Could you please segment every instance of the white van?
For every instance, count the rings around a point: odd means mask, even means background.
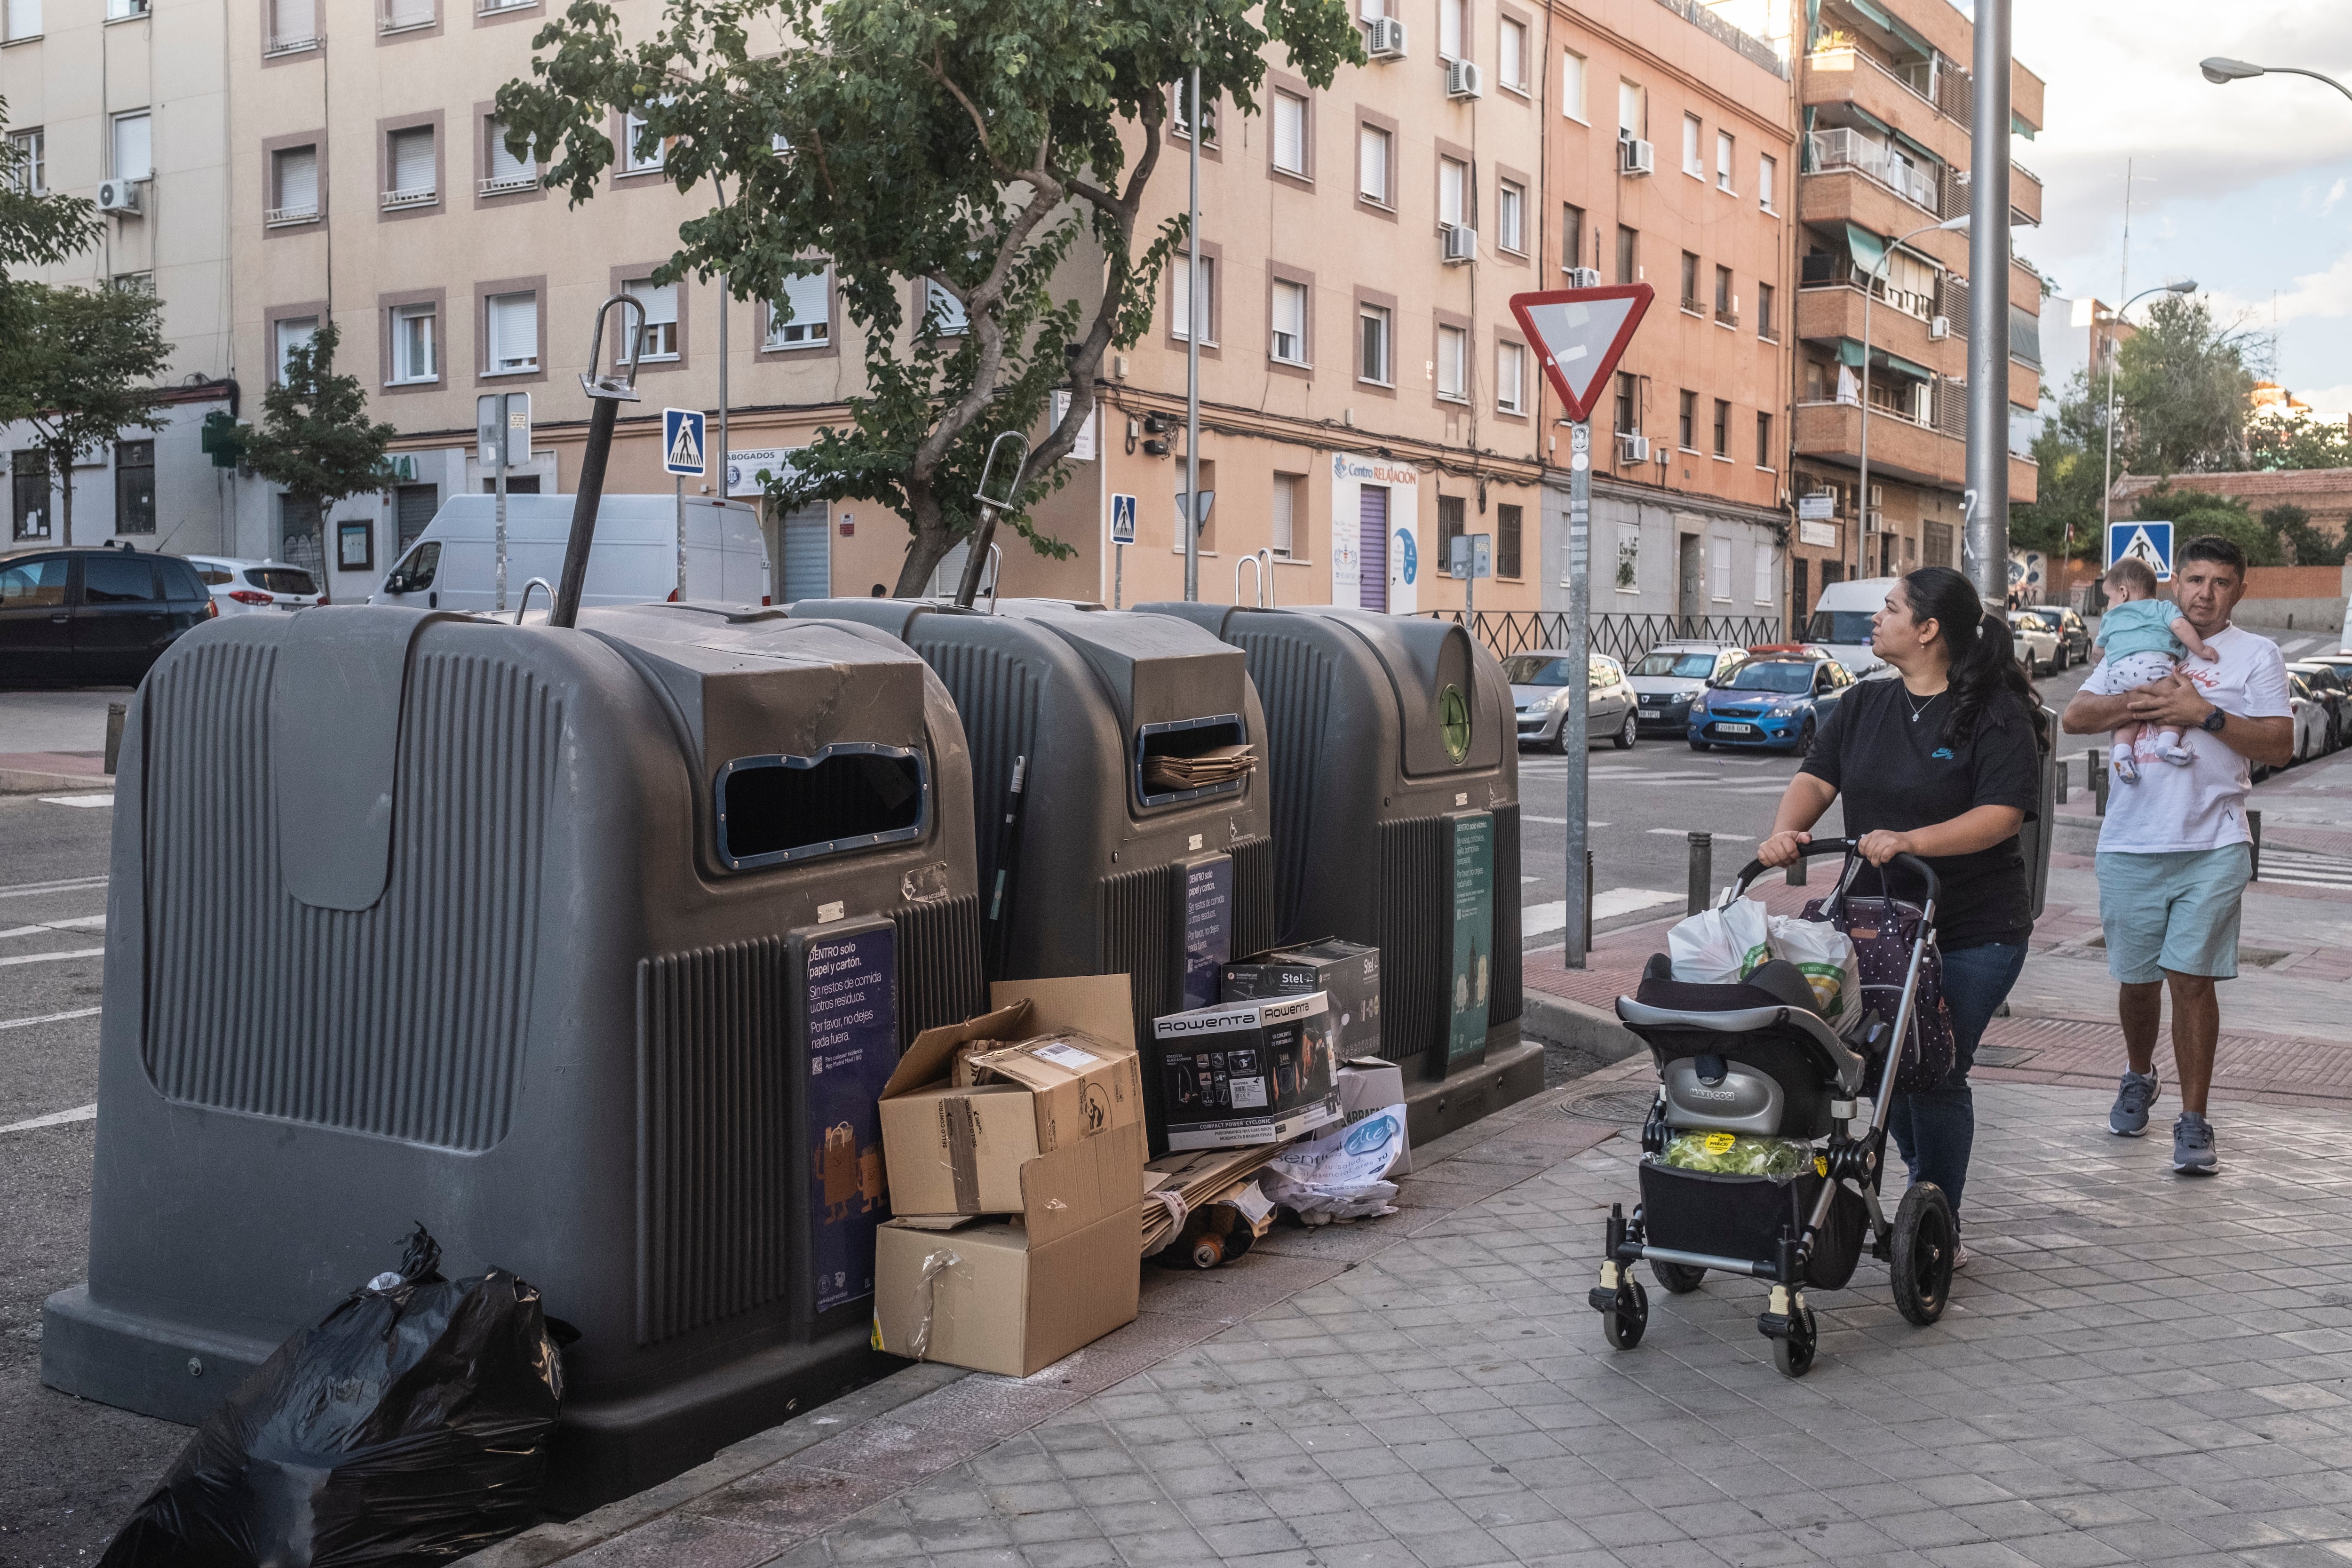
[[[451,496],[392,568],[370,602],[452,610],[488,611],[496,607],[496,498],[488,493]],[[671,495],[608,495],[602,497],[582,601],[583,605],[651,603],[668,599],[677,588],[677,502]],[[772,593],[768,555],[753,510],[743,503],[690,497],[685,502],[687,580],[684,599],[765,605]],[[507,609],[520,609],[524,587],[534,576],[554,585],[560,579],[575,500],[571,495],[510,495],[508,499]],[[550,595],[534,590],[530,609],[543,615]]]
[[[1883,608],[1897,577],[1877,577],[1829,584],[1821,588],[1802,640],[1825,647],[1850,676],[1858,679],[1888,668],[1871,652],[1871,626],[1875,614]]]

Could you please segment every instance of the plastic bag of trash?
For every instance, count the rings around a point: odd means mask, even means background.
[[[562,1394],[561,1361],[536,1289],[502,1268],[452,1283],[437,1271],[439,1247],[419,1225],[396,1271],[377,1275],[319,1322],[294,1334],[213,1414],[110,1544],[100,1568],[246,1568],[429,1563],[469,1554],[533,1523]]]
[[[1357,1121],[1289,1146],[1271,1162],[1259,1182],[1265,1198],[1295,1211],[1302,1221],[1311,1226],[1395,1213],[1390,1202],[1400,1189],[1385,1178],[1404,1148],[1405,1111],[1401,1104],[1371,1111]]]
[[[1669,1140],[1663,1156],[1664,1164],[1706,1173],[1752,1175],[1782,1175],[1798,1173],[1814,1163],[1815,1151],[1803,1141],[1736,1134],[1721,1131],[1681,1132]]]
[[[1676,923],[1667,933],[1667,949],[1673,977],[1681,983],[1729,984],[1741,980],[1770,957],[1769,917],[1762,902],[1743,898],[1704,909]]]

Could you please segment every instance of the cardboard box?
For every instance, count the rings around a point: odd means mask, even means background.
[[[1341,1061],[1337,1076],[1343,1121],[1350,1125],[1374,1110],[1406,1103],[1402,1071],[1397,1064],[1376,1058],[1360,1058]],[[1389,1173],[1391,1177],[1411,1173],[1409,1135]]]
[[[1332,1044],[1341,1058],[1375,1055],[1381,1047],[1381,1022],[1380,953],[1376,947],[1330,939],[1271,952],[1244,963],[1227,963],[1221,970],[1219,999],[1223,1003],[1323,992],[1328,999]]]
[[[1147,1148],[1140,1080],[1126,975],[1000,983],[992,988],[996,1011],[962,1024],[925,1031],[912,1043],[881,1093],[881,1132],[892,1207],[901,1215],[1025,1214],[1034,1196],[1092,1219],[1113,1206],[1132,1207]],[[1097,1165],[1105,1163],[1128,1173],[1099,1194]]]
[[[1159,1075],[1169,1150],[1179,1151],[1238,1146],[1282,1141],[1337,1121],[1340,1115],[1327,997],[1316,994],[1233,1003],[1155,1018],[1151,1070]]]
[[[1072,1231],[1055,1231],[1006,1220],[974,1220],[945,1232],[895,1219],[880,1227],[877,1237],[875,1343],[887,1353],[1024,1378],[1137,1317],[1139,1292],[1139,1209],[1131,1205]]]

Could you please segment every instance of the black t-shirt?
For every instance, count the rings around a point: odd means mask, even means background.
[[[2039,763],[2032,720],[2013,694],[2001,693],[1986,704],[1974,739],[1949,745],[1944,736],[1951,696],[1939,694],[1913,718],[1916,702],[1899,679],[1880,679],[1854,684],[1836,705],[1800,771],[1820,777],[1841,792],[1847,836],[1855,838],[1874,830],[1909,831],[1947,822],[1979,805],[2013,806],[2033,818],[2039,814]],[[1990,942],[2023,943],[2032,929],[2030,884],[2018,836],[1968,855],[1927,858],[1941,881],[1936,924],[1938,942],[1947,952]],[[1895,896],[1916,902],[1925,891],[1897,870],[1890,878]],[[1864,867],[1855,890],[1879,892],[1876,868]]]

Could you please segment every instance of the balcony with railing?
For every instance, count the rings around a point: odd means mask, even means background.
[[[1825,107],[1849,104],[1875,120],[1909,134],[1948,161],[1965,162],[1970,132],[1964,117],[1956,119],[1941,110],[1936,100],[1936,61],[1920,61],[1911,66],[1891,66],[1848,38],[1840,38],[1806,56],[1803,98],[1808,106]]]
[[[538,186],[539,177],[536,170],[527,170],[522,172],[485,177],[479,180],[478,187],[478,195],[485,197],[513,194],[530,190]]]
[[[306,204],[299,204],[265,210],[265,226],[273,228],[292,226],[318,222],[323,215],[315,200]]]
[[[1943,168],[1939,165],[1923,164],[1849,127],[1837,127],[1807,134],[1805,172],[1820,174],[1857,173],[1902,198],[1934,220],[1947,216],[1943,204]]]
[[[432,27],[436,20],[435,0],[384,0],[379,17],[379,34],[389,35]]]
[[[433,205],[438,199],[437,186],[430,184],[385,191],[381,194],[381,205],[383,211],[394,211]]]

